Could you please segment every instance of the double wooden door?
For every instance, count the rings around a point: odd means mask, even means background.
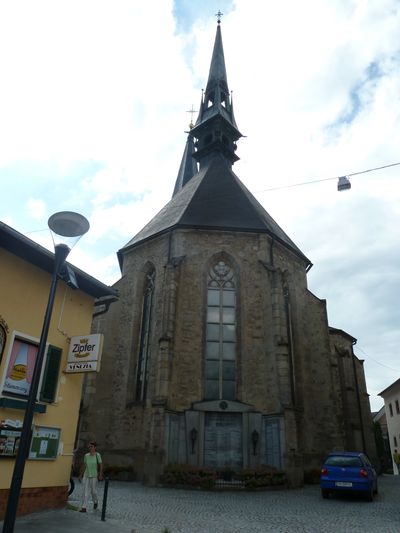
[[[228,467],[234,469],[241,469],[243,466],[242,417],[242,413],[224,413],[210,412],[205,414],[204,453],[204,465],[213,468],[221,468]]]

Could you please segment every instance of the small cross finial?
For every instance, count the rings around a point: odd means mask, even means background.
[[[186,111],[186,112],[191,113],[191,120],[189,126],[190,129],[193,129],[194,126],[193,121],[193,114],[197,112],[198,111],[194,110],[193,105],[192,103],[191,110]]]
[[[221,18],[223,15],[223,13],[219,10],[217,14],[214,15],[217,17],[217,23],[220,24],[221,22]]]

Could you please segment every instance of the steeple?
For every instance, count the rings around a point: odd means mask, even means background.
[[[197,139],[195,143],[196,151],[193,156],[200,164],[200,169],[204,167],[216,153],[223,155],[230,167],[240,158],[235,154],[236,148],[236,142],[242,135],[238,129],[234,117],[232,101],[228,86],[220,24],[220,18],[218,18],[218,24],[206,90],[202,96],[198,119],[190,134]]]
[[[180,166],[173,193],[172,197],[174,197],[185,185],[197,172],[197,165],[196,161],[192,155],[194,152],[194,142],[193,138],[189,131],[189,133],[185,147]]]
[[[121,267],[126,253],[145,242],[179,229],[212,232],[216,231],[266,234],[294,253],[307,268],[311,263],[308,259],[258,202],[234,173],[232,169],[233,163],[239,159],[235,153],[237,140],[242,136],[236,125],[227,80],[220,26],[218,22],[217,31],[206,90],[202,96],[201,106],[195,126],[190,129],[177,178],[172,199],[157,215],[118,252]],[[201,164],[198,172],[196,161]]]

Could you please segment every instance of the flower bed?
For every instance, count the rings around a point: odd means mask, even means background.
[[[252,489],[286,485],[287,481],[285,472],[276,469],[268,466],[263,466],[253,469],[247,469],[236,471],[229,469],[222,469],[214,470],[209,468],[174,464],[176,465],[168,465],[160,479],[161,483],[172,486],[180,486],[207,489],[213,489],[215,486],[229,488],[229,482],[238,487],[248,489]],[[222,479],[228,482],[224,484],[218,482]]]
[[[160,481],[164,484],[169,485],[184,485],[193,487],[208,488],[214,488],[217,476],[214,470],[203,467],[199,467],[187,465],[176,465],[169,465],[164,469],[164,473],[161,477]]]
[[[304,483],[307,484],[320,484],[321,468],[312,468],[314,469],[309,469],[304,471]]]
[[[125,465],[127,466],[108,465],[104,465],[104,476],[109,478],[113,480],[126,481],[134,481],[136,478],[136,474],[133,466]]]
[[[244,482],[244,486],[249,489],[266,487],[277,486],[284,486],[287,482],[287,478],[285,472],[279,470],[273,467],[266,465],[261,465],[254,469],[245,469],[239,472],[235,472],[234,479],[240,480]]]

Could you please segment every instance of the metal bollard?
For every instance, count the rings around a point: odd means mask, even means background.
[[[102,506],[101,521],[105,521],[105,517],[107,502],[108,491],[109,479],[107,476],[105,479],[105,484],[104,489]]]

